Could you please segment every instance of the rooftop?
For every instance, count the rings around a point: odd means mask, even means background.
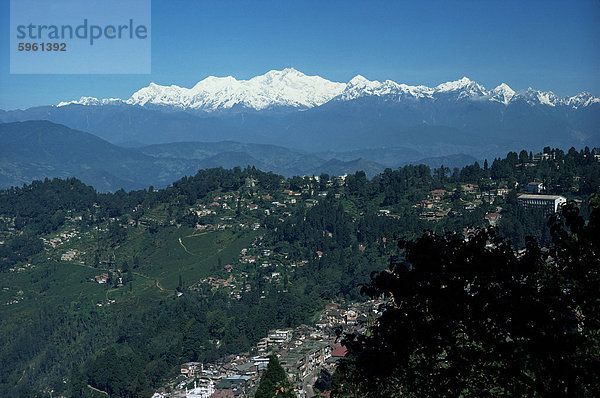
[[[551,195],[531,194],[522,194],[517,198],[522,199],[530,199],[551,200],[562,199],[566,200],[566,198],[562,196],[555,195]]]

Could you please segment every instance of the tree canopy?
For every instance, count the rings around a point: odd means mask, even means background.
[[[276,355],[272,354],[269,359],[268,367],[263,375],[262,375],[259,386],[255,395],[255,398],[271,398],[275,397],[280,398],[292,398],[296,396],[292,386],[284,369],[280,364]]]
[[[361,288],[364,294],[385,299],[377,323],[365,333],[346,335],[342,341],[350,354],[338,367],[336,396],[385,397],[402,395],[410,397],[433,396],[599,396],[600,382],[596,371],[600,364],[599,328],[600,246],[600,209],[597,198],[590,199],[590,215],[587,223],[573,201],[562,208],[562,213],[552,216],[549,221],[553,244],[548,248],[541,248],[533,238],[528,238],[525,251],[515,253],[509,241],[499,237],[494,229],[481,229],[466,237],[458,232],[441,235],[429,232],[414,241],[400,240],[399,247],[404,250],[404,259],[392,258],[389,270],[373,273],[371,282]]]

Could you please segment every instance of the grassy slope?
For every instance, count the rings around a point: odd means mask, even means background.
[[[142,306],[149,309],[165,298],[174,296],[180,274],[186,287],[209,275],[224,275],[224,271],[218,267],[220,257],[222,264],[235,263],[241,249],[248,246],[258,232],[225,230],[200,233],[188,228],[168,227],[153,235],[142,229],[131,228],[128,233],[129,238],[124,245],[114,250],[117,258],[127,258],[131,268],[131,258],[136,254],[140,260],[140,266],[132,271],[134,275],[131,292],[129,284],[115,289],[111,284],[98,284],[93,281],[93,277],[105,271],[101,268],[95,268],[76,261],[71,262],[59,261],[60,254],[70,248],[77,248],[90,253],[94,245],[93,239],[85,238],[75,239],[59,248],[43,252],[30,263],[36,267],[17,272],[0,273],[0,349],[12,346],[11,342],[19,335],[21,328],[34,325],[42,307],[50,311],[60,307],[73,314],[93,308],[100,318],[90,320],[91,329],[99,319],[103,322],[111,322],[132,310],[132,306],[141,310]],[[47,361],[48,349],[43,349],[30,357],[26,367],[11,375],[9,382],[13,384],[31,378],[39,364]],[[73,335],[68,346],[76,347],[85,335]],[[65,377],[71,364],[65,364],[64,369],[54,369]],[[6,305],[12,298],[21,298],[20,303]],[[113,299],[117,302],[106,306],[107,299]],[[98,341],[94,345],[102,346],[103,342]],[[85,332],[88,336],[95,331]]]

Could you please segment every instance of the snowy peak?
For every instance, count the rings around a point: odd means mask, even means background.
[[[308,76],[292,68],[287,68],[282,71],[269,71],[265,75],[254,77],[246,82],[251,94],[259,95],[265,102],[274,101],[276,105],[283,106],[290,106],[300,108],[310,108],[324,104],[342,92],[347,85],[343,83],[332,82],[319,76]],[[257,108],[250,103],[251,107]]]
[[[440,84],[432,88],[422,85],[414,86],[397,83],[391,80],[380,81],[368,79],[359,74],[346,83],[333,82],[318,76],[309,76],[293,68],[286,68],[282,70],[271,70],[262,75],[253,77],[248,80],[238,80],[232,76],[222,77],[209,76],[189,88],[174,85],[166,86],[152,83],[136,92],[127,100],[115,99],[100,99],[92,97],[83,97],[76,101],[62,102],[57,106],[76,104],[92,106],[127,104],[131,105],[207,112],[224,111],[241,108],[259,111],[273,109],[295,109],[302,110],[320,106],[332,100],[339,101],[350,101],[365,97],[376,97],[388,102],[443,101],[459,100],[496,102],[508,106],[515,101],[524,101],[532,106],[542,105],[551,107],[566,106],[576,109],[600,103],[600,99],[588,93],[582,93],[572,97],[561,99],[551,92],[544,92],[531,89],[517,93],[504,82],[489,92],[485,87],[466,77]]]
[[[361,75],[358,75],[349,81],[344,90],[338,98],[338,100],[347,101],[353,100],[361,97],[372,96],[377,96],[380,94],[378,92],[381,88],[382,84],[378,81],[371,81],[367,79]]]
[[[423,99],[428,99],[432,100],[442,96],[449,98],[458,100],[463,99],[487,99],[491,94],[482,86],[466,77],[458,80],[444,83],[432,88],[423,85],[413,86],[405,84],[399,84],[391,80],[387,80],[382,83],[376,80],[371,82],[359,74],[348,83],[343,93],[335,99],[346,101],[364,97],[376,96],[395,101]]]
[[[89,106],[98,105],[102,105],[102,101],[97,98],[93,97],[86,97],[82,96],[79,100],[70,101],[66,102],[60,102],[56,107],[60,107],[72,104],[88,105]]]
[[[278,80],[281,81],[285,79],[291,80],[306,77],[308,76],[299,71],[293,68],[286,68],[280,71],[276,70],[271,70],[265,74],[261,76],[257,76],[252,79],[261,79],[268,81]]]
[[[143,88],[134,93],[126,102],[129,104],[144,105],[149,104],[159,104],[176,106],[183,100],[179,94],[183,88],[174,85],[170,86],[161,86],[151,82],[148,87]]]
[[[168,87],[152,84],[136,92],[127,102],[131,104],[144,106],[148,104],[186,109],[194,109],[206,111],[214,111],[232,108],[238,106],[258,110],[262,110],[274,107],[310,108],[323,104],[343,91],[346,85],[342,83],[332,82],[318,76],[308,76],[292,68],[287,68],[280,71],[272,70],[263,75],[254,77],[248,80],[238,80],[230,76],[226,77],[218,77],[210,76],[199,82],[190,89],[173,86]]]
[[[566,104],[576,109],[588,106],[595,103],[600,103],[600,98],[594,97],[588,92],[583,92],[575,96],[566,99]]]
[[[455,94],[457,99],[468,99],[478,97],[484,97],[489,95],[488,91],[482,86],[466,77],[463,77],[462,79],[455,81],[443,83],[435,87],[435,91],[438,93],[442,93]]]
[[[502,83],[490,92],[491,98],[490,96],[490,101],[498,102],[506,105],[509,103],[516,93],[513,89],[506,84]]]
[[[529,104],[533,106],[538,105],[545,105],[553,107],[557,105],[565,102],[560,100],[554,93],[550,91],[546,92],[539,91],[534,89],[530,87],[524,92],[517,95],[522,98]]]
[[[348,101],[363,97],[382,97],[387,100],[400,102],[406,100],[464,100],[497,102],[507,106],[513,102],[520,99],[532,106],[542,105],[554,107],[559,106],[567,106],[575,109],[600,103],[600,98],[594,97],[590,94],[585,92],[572,97],[562,99],[558,97],[551,91],[544,92],[530,88],[523,92],[518,93],[505,83],[502,83],[492,90],[488,90],[483,86],[466,77],[453,81],[440,84],[432,88],[423,85],[413,86],[398,83],[388,80],[382,83],[376,80],[370,81],[359,74],[349,82],[344,91],[336,100]]]
[[[370,81],[363,76],[359,74],[360,75],[357,75],[348,82],[347,87],[347,88],[355,86],[364,85],[371,83]]]
[[[455,91],[463,89],[466,87],[469,87],[476,83],[468,78],[464,77],[458,80],[443,83],[435,87],[436,91],[441,92]]]
[[[422,98],[432,98],[432,89],[425,86],[411,86],[404,84],[399,84],[391,80],[380,82],[376,80],[370,81],[359,74],[348,82],[344,91],[340,96],[335,99],[345,101],[366,97],[375,96],[398,101],[409,98],[415,99]]]
[[[116,98],[103,99],[99,99],[94,97],[82,97],[78,100],[71,101],[65,102],[60,102],[57,107],[67,106],[68,105],[75,104],[89,106],[111,105],[115,105],[122,104],[123,100]]]

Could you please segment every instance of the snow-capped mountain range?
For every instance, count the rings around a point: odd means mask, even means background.
[[[287,68],[280,71],[274,70],[247,80],[238,80],[232,77],[207,77],[191,88],[180,87],[175,85],[164,86],[153,83],[137,91],[129,99],[99,99],[92,97],[83,97],[78,100],[58,103],[59,107],[74,104],[93,106],[106,105],[134,105],[159,108],[164,107],[175,109],[210,112],[223,111],[240,108],[259,111],[272,109],[285,108],[304,110],[320,106],[331,101],[349,101],[369,97],[377,97],[389,101],[435,101],[443,99],[454,100],[489,101],[508,105],[515,101],[524,101],[530,105],[565,106],[576,109],[599,103],[600,99],[584,92],[572,97],[560,98],[551,92],[543,92],[530,88],[524,91],[516,92],[504,83],[493,89],[489,90],[466,77],[458,80],[440,84],[436,87],[412,86],[388,80],[382,82],[369,80],[360,75],[356,76],[347,83],[332,82],[319,76],[309,76],[292,68]]]

